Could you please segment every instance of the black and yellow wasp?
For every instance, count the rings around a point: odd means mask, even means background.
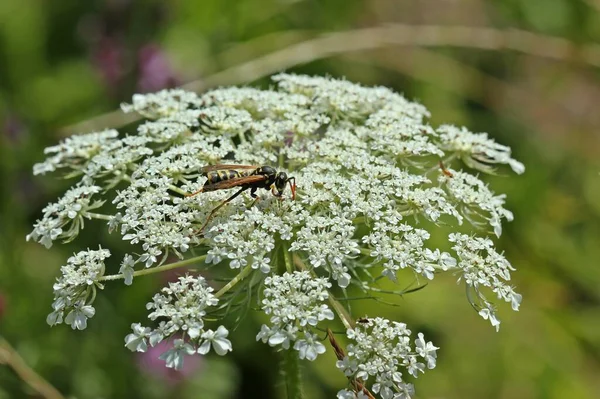
[[[246,190],[251,189],[250,194],[253,198],[257,198],[256,191],[260,188],[271,190],[272,194],[277,197],[281,197],[285,189],[285,185],[289,183],[292,194],[292,199],[295,199],[296,186],[294,177],[288,177],[285,172],[279,172],[274,168],[270,166],[244,165],[226,164],[218,164],[204,167],[201,171],[203,176],[207,177],[207,181],[201,189],[188,195],[193,196],[200,193],[214,191],[236,187],[241,188],[211,211],[200,231],[204,229],[216,211],[234,199]]]

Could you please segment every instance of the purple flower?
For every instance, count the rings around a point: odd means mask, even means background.
[[[142,92],[150,92],[159,90],[164,88],[173,87],[178,84],[178,80],[169,64],[167,57],[161,48],[154,44],[148,44],[141,48],[138,53],[139,77],[137,87]]]
[[[119,86],[125,71],[124,65],[125,51],[122,45],[115,39],[108,37],[103,37],[95,47],[92,54],[92,62],[101,75],[103,79],[110,88],[115,89]]]

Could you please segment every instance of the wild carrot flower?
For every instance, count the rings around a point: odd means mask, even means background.
[[[257,302],[269,321],[257,333],[257,339],[280,349],[293,351],[299,359],[313,360],[326,350],[319,333],[333,323],[343,323],[351,343],[337,365],[351,381],[360,381],[383,398],[410,398],[415,391],[409,379],[436,365],[437,348],[419,332],[414,339],[405,324],[376,317],[357,325],[339,300],[350,288],[372,295],[379,277],[394,281],[411,276],[433,280],[437,273],[452,272],[467,286],[468,300],[481,316],[497,328],[500,322],[488,291],[517,310],[522,298],[509,283],[513,267],[494,247],[490,235],[501,236],[503,223],[514,217],[505,207],[505,195],[494,193],[477,173],[489,173],[505,164],[518,174],[524,171],[523,165],[512,158],[510,148],[499,144],[484,133],[474,133],[461,126],[429,126],[427,109],[384,87],[365,87],[342,80],[284,74],[273,77],[277,87],[266,90],[247,88],[221,88],[199,95],[178,89],[136,96],[121,108],[127,112],[136,112],[145,118],[134,135],[121,135],[112,130],[71,137],[45,151],[50,157],[33,167],[35,175],[60,170],[78,180],[62,198],[46,207],[28,238],[50,247],[55,240],[73,241],[88,219],[101,220],[132,249],[106,268],[120,274],[104,274],[108,250],[84,251],[69,260],[55,286],[55,301],[48,322],[53,325],[64,321],[81,330],[94,312],[92,305],[96,290],[105,282],[122,277],[129,286],[141,275],[195,264],[200,271],[213,265],[230,279],[225,285],[213,287],[203,277],[187,275],[163,288],[147,305],[152,328],[135,323],[124,344],[133,351],[144,351],[161,341],[172,340],[172,347],[160,356],[169,368],[182,368],[185,356],[213,351],[222,356],[233,349],[225,325],[209,326],[208,319],[219,320],[232,305],[240,305],[239,291]],[[209,219],[212,210],[245,185],[188,196],[202,188],[208,180],[202,168],[215,164],[267,165],[296,178],[296,197],[287,189],[279,199],[266,190],[258,190],[259,201],[244,193],[228,201]],[[440,235],[439,224],[464,227],[448,236],[447,251],[430,244],[431,235]],[[366,396],[365,392],[351,387],[337,394],[341,398]],[[170,263],[173,255],[181,260]]]

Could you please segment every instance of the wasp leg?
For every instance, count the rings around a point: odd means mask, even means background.
[[[202,192],[203,192],[204,188],[204,187],[192,193],[188,194],[186,194],[186,197],[189,197],[194,196]]]
[[[252,203],[248,208],[250,208],[254,206],[260,199],[260,197],[256,194],[257,188],[258,187],[253,187],[251,190],[250,194],[253,199],[254,197],[254,199]]]
[[[213,216],[215,212],[216,212],[222,207],[234,199],[247,189],[246,187],[242,187],[242,188],[225,200],[211,211],[206,220],[202,226],[196,233],[196,234],[200,234],[204,229],[207,225]]]

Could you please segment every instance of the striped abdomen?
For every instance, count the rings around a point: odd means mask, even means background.
[[[208,180],[204,185],[209,185],[218,183],[224,181],[238,178],[245,177],[252,175],[257,169],[241,169],[239,170],[231,169],[228,170],[221,170],[211,171],[205,174]]]

